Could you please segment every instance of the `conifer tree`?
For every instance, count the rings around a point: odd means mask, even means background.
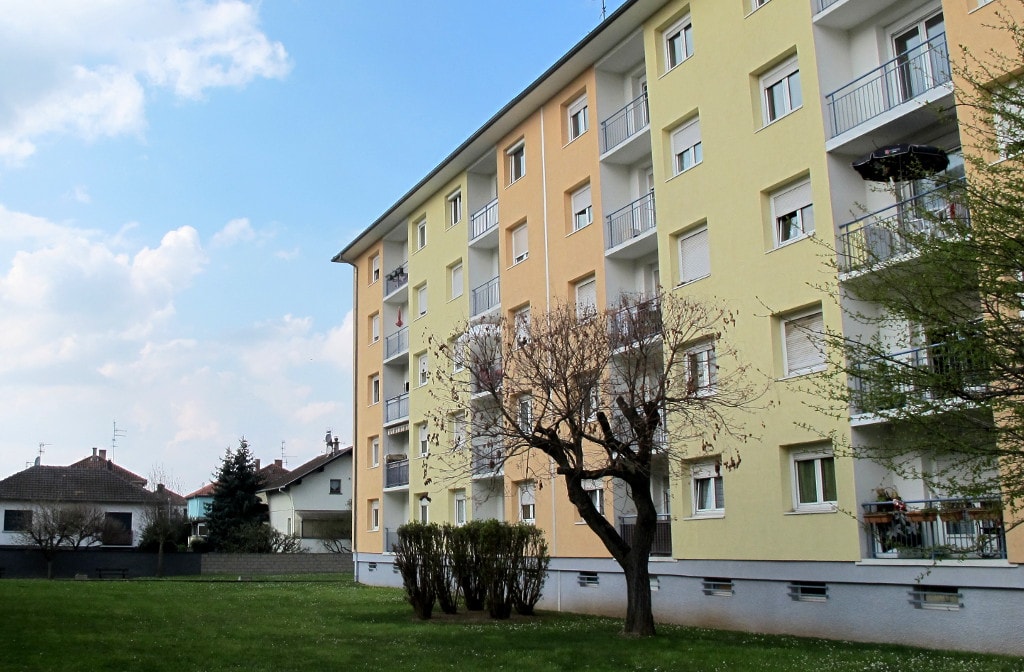
[[[246,540],[252,537],[253,529],[264,525],[269,519],[266,505],[260,502],[256,494],[264,482],[256,467],[255,460],[243,437],[237,450],[227,449],[216,477],[212,503],[208,506],[207,519],[210,546],[215,551],[242,552],[248,550]]]

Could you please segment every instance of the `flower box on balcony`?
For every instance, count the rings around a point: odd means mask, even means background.
[[[930,522],[936,521],[938,517],[938,510],[930,507],[925,509],[915,510],[908,510],[905,515],[908,521],[913,523]]]
[[[1002,516],[1002,511],[1000,508],[989,506],[983,506],[979,508],[971,508],[966,510],[969,518],[976,521],[985,520],[999,520]]]
[[[863,519],[866,524],[887,524],[892,522],[893,518],[893,514],[888,512],[869,512],[864,514]]]

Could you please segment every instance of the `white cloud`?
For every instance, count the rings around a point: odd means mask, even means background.
[[[68,133],[90,140],[99,137],[142,133],[146,127],[145,108],[148,89],[166,88],[182,99],[198,99],[211,88],[243,86],[257,78],[280,78],[287,74],[291,66],[284,46],[261,33],[257,6],[240,0],[150,0],[141,3],[134,0],[47,0],[8,0],[0,17],[0,62],[17,63],[18,67],[0,69],[0,157],[16,163],[35,152],[35,141],[51,133]]]
[[[253,240],[256,236],[248,218],[238,218],[229,221],[221,230],[214,235],[211,241],[211,245],[217,247],[228,247],[241,242],[247,242]]]

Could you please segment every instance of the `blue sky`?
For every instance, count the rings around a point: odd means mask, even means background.
[[[457,146],[600,22],[601,0],[439,0],[435,3],[280,0],[263,1],[7,0],[0,22],[0,252],[0,478],[22,469],[43,450],[43,464],[70,464],[98,447],[110,450],[114,421],[123,432],[112,455],[116,462],[145,476],[160,472],[185,493],[206,483],[226,449],[244,435],[263,462],[283,456],[293,467],[321,452],[325,429],[351,440],[351,269],[328,260]],[[623,1],[607,0],[609,14]]]

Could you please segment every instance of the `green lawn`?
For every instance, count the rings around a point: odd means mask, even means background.
[[[193,580],[76,581],[0,580],[0,670],[131,671],[253,670],[257,671],[410,670],[682,670],[831,671],[835,670],[906,671],[1024,670],[1024,660],[872,645],[661,626],[657,639],[635,640],[619,638],[619,620],[550,613],[505,622],[440,619],[416,622],[400,591],[359,586],[346,579],[289,577],[278,580],[241,581]]]

